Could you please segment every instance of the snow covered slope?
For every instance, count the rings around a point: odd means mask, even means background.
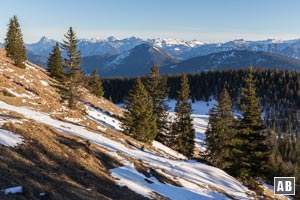
[[[26,119],[30,119],[40,123],[46,124],[59,130],[85,139],[107,149],[108,153],[116,157],[124,166],[117,168],[111,170],[112,176],[118,179],[116,183],[126,186],[134,191],[150,198],[155,194],[174,199],[181,199],[186,196],[189,199],[226,199],[230,197],[241,199],[251,199],[248,195],[252,193],[239,182],[221,170],[192,160],[184,160],[171,158],[163,156],[154,151],[147,149],[140,149],[133,146],[128,146],[123,144],[119,141],[112,140],[100,134],[89,131],[85,127],[76,125],[72,123],[63,122],[52,118],[47,114],[27,108],[10,105],[0,100],[0,108],[16,112],[23,115]],[[164,183],[158,180],[158,176],[152,175],[155,173],[173,180],[176,184],[170,184]],[[136,162],[146,168],[144,174],[137,170],[136,166]]]

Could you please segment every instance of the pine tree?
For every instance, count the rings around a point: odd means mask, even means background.
[[[81,55],[80,51],[77,50],[77,46],[78,40],[75,33],[72,28],[71,26],[65,36],[66,40],[63,41],[62,47],[67,53],[68,58],[64,59],[64,66],[66,69],[67,78],[66,85],[67,83],[67,88],[66,97],[68,101],[68,106],[71,108],[75,108],[80,95],[79,86],[82,84],[83,76],[81,72]]]
[[[245,87],[241,91],[241,100],[240,107],[242,111],[242,117],[237,128],[237,133],[234,142],[233,148],[234,157],[237,158],[232,170],[240,177],[244,178],[257,177],[262,177],[266,173],[267,165],[267,161],[269,157],[269,148],[266,144],[266,135],[263,133],[264,127],[261,117],[261,113],[262,109],[259,105],[259,99],[256,95],[256,91],[255,86],[253,75],[253,70],[251,67],[245,79]]]
[[[62,63],[62,58],[60,49],[58,43],[56,43],[56,44],[53,48],[52,53],[50,53],[48,60],[48,66],[47,64],[48,70],[48,71],[50,74],[50,76],[56,79],[61,82],[64,82],[65,74]]]
[[[231,146],[233,138],[235,133],[234,124],[235,123],[233,114],[232,113],[232,105],[230,97],[226,89],[223,89],[219,96],[218,101],[218,105],[214,107],[210,110],[209,117],[209,125],[206,131],[207,155],[211,163],[220,168],[224,169],[228,168],[231,164],[230,159],[231,161]]]
[[[16,16],[13,16],[13,18],[11,18],[9,23],[8,28],[7,34],[5,40],[5,46],[7,57],[11,58],[14,61],[15,65],[21,68],[25,68],[25,64],[24,63],[26,60],[26,53],[25,46],[23,40],[23,38],[18,20]]]
[[[168,114],[167,112],[169,108],[167,104],[168,89],[167,85],[167,81],[166,77],[162,77],[159,73],[159,67],[154,65],[151,69],[151,73],[147,76],[145,82],[145,86],[150,96],[153,106],[153,112],[156,119],[157,129],[157,135],[156,139],[166,145],[168,145],[170,139],[168,138],[169,130]]]
[[[172,135],[174,135],[174,141],[175,139],[174,148],[176,149],[183,154],[188,157],[192,157],[194,152],[194,145],[195,131],[193,127],[191,115],[192,111],[191,103],[189,101],[189,97],[190,99],[189,93],[190,93],[188,80],[187,75],[183,74],[181,81],[181,88],[178,92],[177,103],[176,101],[175,110],[175,122],[173,123],[172,130]]]
[[[122,123],[122,128],[124,133],[138,140],[149,144],[153,141],[157,134],[157,130],[155,118],[153,112],[153,106],[148,94],[140,78],[137,78],[133,87],[130,91],[128,96],[125,101],[125,106],[126,110],[123,119],[121,119]]]
[[[92,75],[89,80],[89,86],[90,90],[92,93],[93,94],[98,97],[102,97],[104,94],[104,93],[101,80],[98,73],[97,69],[94,69]]]

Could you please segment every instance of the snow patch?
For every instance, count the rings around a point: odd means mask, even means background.
[[[64,119],[71,122],[76,123],[78,123],[84,120],[81,119],[79,118],[73,118],[65,117]]]
[[[23,190],[22,186],[17,186],[15,187],[7,188],[1,191],[5,194],[5,195],[10,194],[22,193],[23,191]]]
[[[130,55],[130,51],[126,51],[122,53],[118,56],[112,61],[108,64],[106,68],[108,68],[115,65],[118,65],[123,62],[124,59]]]
[[[30,69],[32,69],[36,71],[38,70],[34,67],[35,66],[30,65],[27,63],[25,63],[25,66]]]
[[[164,145],[157,141],[153,141],[152,145],[156,148],[163,151],[168,154],[176,158],[181,159],[188,159],[185,156],[170,148]]]
[[[117,130],[121,130],[121,125],[120,121],[115,118],[110,116],[106,113],[102,111],[99,109],[93,107],[89,105],[85,105],[86,111],[88,113],[89,117],[98,123],[102,124],[100,125],[105,125]]]
[[[40,83],[45,86],[49,86],[49,83],[47,81],[41,80],[40,79]]]
[[[22,144],[23,142],[23,138],[21,136],[6,130],[2,129],[0,129],[0,144],[1,144],[8,147],[15,147],[19,144]]]

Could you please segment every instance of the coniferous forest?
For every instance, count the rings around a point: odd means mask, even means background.
[[[267,127],[270,127],[279,132],[291,131],[292,129],[299,137],[300,131],[300,124],[296,122],[300,120],[300,74],[296,71],[285,71],[277,69],[273,70],[265,69],[254,69],[253,72],[257,94],[260,99],[260,104],[263,108],[263,120]],[[227,89],[233,104],[234,109],[238,110],[237,106],[240,98],[240,88],[245,85],[243,79],[246,75],[248,71],[246,70],[225,70],[223,71],[214,71],[204,72],[197,74],[192,74],[188,75],[191,93],[190,93],[192,101],[196,101],[203,100],[208,101],[212,99],[216,99],[223,88]],[[122,103],[129,90],[133,86],[134,79],[126,78],[104,78],[102,81],[106,99],[110,97],[116,103]],[[174,100],[177,96],[177,92],[180,87],[181,75],[172,75],[167,77],[167,83],[169,90],[169,98]],[[143,83],[146,78],[142,78]]]
[[[190,97],[193,102],[201,100],[208,101],[213,99],[217,99],[219,105],[210,110],[209,126],[207,130],[207,140],[208,150],[206,160],[211,164],[223,169],[229,173],[242,179],[245,184],[259,192],[259,186],[256,182],[248,177],[263,177],[272,183],[274,176],[296,176],[297,188],[299,188],[300,166],[300,73],[296,71],[285,71],[277,69],[273,70],[265,69],[251,69],[246,70],[232,70],[203,72],[198,74],[192,74],[188,75],[188,79],[190,90]],[[111,98],[116,103],[122,103],[125,96],[133,84],[134,79],[124,78],[112,78],[108,79],[103,79],[103,87],[105,91],[105,96]],[[178,99],[181,86],[181,75],[173,75],[169,76],[163,76],[167,81],[167,86],[170,99]],[[234,119],[233,112],[242,114],[237,121]],[[141,81],[147,83],[147,77],[142,77]],[[253,138],[247,136],[255,134],[257,135]],[[243,158],[243,161],[236,158]],[[246,152],[253,152],[250,154]]]

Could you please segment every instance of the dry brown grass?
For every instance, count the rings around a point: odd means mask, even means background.
[[[105,151],[97,146],[79,138],[60,132],[50,127],[30,121],[26,122],[22,124],[5,123],[4,128],[20,135],[24,138],[25,144],[20,145],[16,148],[8,148],[0,145],[0,189],[18,185],[24,186],[24,193],[21,195],[6,195],[0,194],[0,199],[39,199],[39,192],[46,192],[48,199],[122,199],[125,195],[127,199],[147,199],[136,194],[125,187],[120,187],[115,184],[113,179],[109,175],[108,169],[120,166],[120,163],[114,158],[105,153]],[[91,191],[86,190],[91,188]]]
[[[0,100],[13,105],[18,106],[24,106],[29,107],[46,112],[50,112],[61,108],[60,100],[61,99],[56,87],[58,85],[56,81],[48,76],[46,70],[40,67],[29,62],[26,63],[34,67],[27,67],[23,69],[14,66],[11,60],[5,56],[5,50],[0,48],[0,92]],[[10,93],[11,95],[6,95]],[[48,85],[44,84],[47,83]]]
[[[267,188],[264,188],[264,198],[262,199],[269,200],[289,200],[288,198],[282,195],[274,195],[274,191]]]
[[[91,104],[91,105],[109,113],[111,115],[113,115],[117,117],[122,117],[123,115],[123,110],[119,107],[114,104],[106,99],[102,97],[98,98],[95,96],[91,94],[85,89],[82,92],[82,100],[87,103]]]

